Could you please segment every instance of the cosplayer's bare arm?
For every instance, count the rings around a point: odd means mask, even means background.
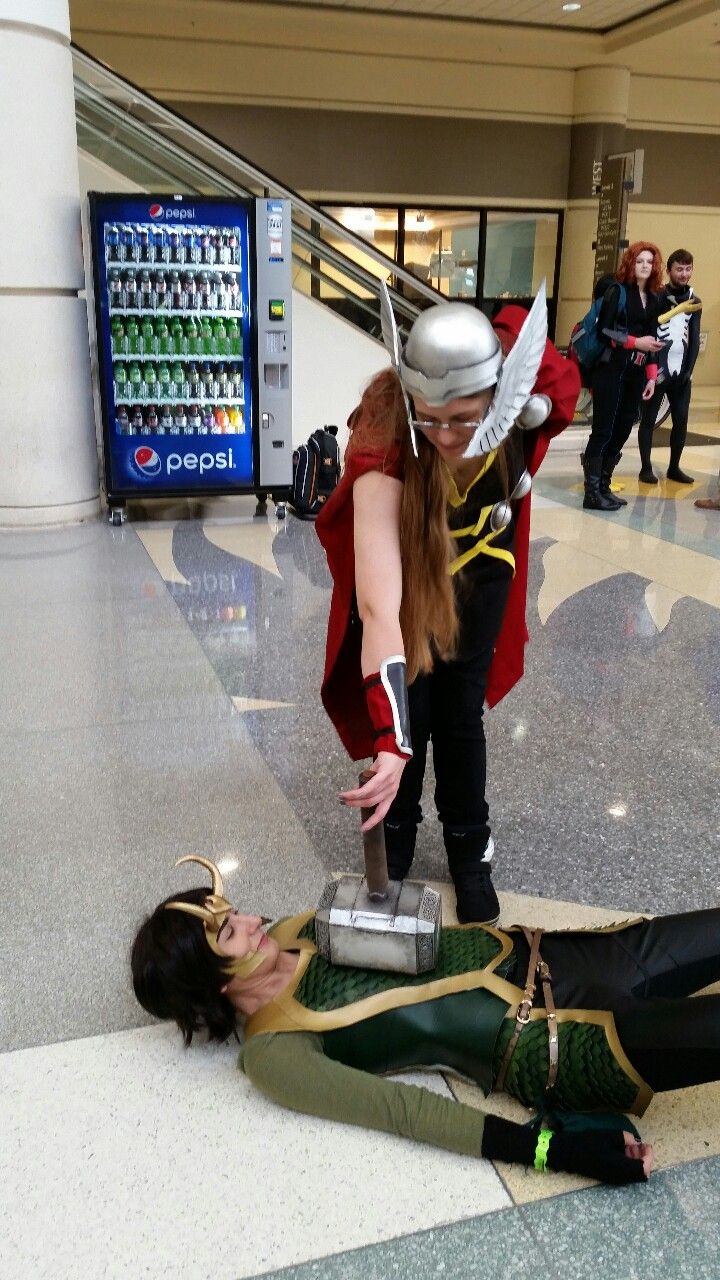
[[[378,671],[389,655],[404,656],[404,647],[399,618],[402,593],[402,571],[400,547],[400,509],[403,483],[378,471],[371,471],[358,478],[353,487],[355,575],[357,605],[363,628],[361,662],[363,677]],[[406,760],[402,757],[381,749],[372,767],[373,777],[364,786],[342,794],[343,801],[353,807],[374,808],[374,813],[363,826],[364,831],[381,822],[395,797]]]
[[[404,654],[399,618],[402,590],[402,575],[399,526],[402,482],[374,470],[360,477],[353,486],[355,570],[357,606],[363,626],[361,666],[365,677],[378,670],[382,661],[390,654]]]

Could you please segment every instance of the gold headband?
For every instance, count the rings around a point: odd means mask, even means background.
[[[229,977],[247,977],[262,964],[264,957],[260,951],[254,951],[236,961],[225,955],[218,945],[217,936],[232,909],[232,905],[224,896],[224,887],[220,871],[214,863],[200,855],[185,855],[176,861],[176,867],[184,863],[193,862],[205,867],[210,873],[212,878],[212,892],[206,897],[202,906],[191,903],[175,901],[166,904],[166,909],[174,909],[194,916],[202,920],[207,943],[211,950],[225,961],[224,970]]]

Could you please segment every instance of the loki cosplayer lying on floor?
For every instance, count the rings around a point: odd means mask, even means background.
[[[442,929],[437,966],[428,974],[410,976],[329,965],[315,950],[313,911],[282,920],[266,932],[263,918],[236,912],[225,898],[218,868],[203,858],[189,858],[212,872],[212,892],[199,888],[168,897],[141,926],[132,949],[133,984],[140,1005],[156,1017],[176,1020],[188,1045],[194,1033],[205,1030],[211,1039],[226,1040],[244,1022],[241,1068],[257,1087],[276,1102],[299,1111],[412,1138],[461,1153],[580,1173],[614,1183],[644,1180],[650,1172],[653,1151],[632,1135],[622,1113],[643,1114],[654,1092],[720,1079],[720,995],[688,996],[720,978],[720,909],[628,922],[602,929],[553,933],[514,927],[506,930],[470,924]],[[547,1119],[532,1126],[511,1123],[422,1089],[381,1078],[384,1074],[426,1067],[448,1069],[474,1081],[486,1092],[504,1090]],[[592,1118],[579,1122],[577,1112],[619,1113],[616,1127],[595,1127]]]

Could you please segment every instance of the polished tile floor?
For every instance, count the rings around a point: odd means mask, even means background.
[[[354,774],[318,704],[330,583],[311,524],[254,519],[251,499],[137,508],[121,530],[100,523],[46,532],[0,532],[0,809],[0,1277],[47,1280],[283,1276],[375,1279],[416,1275],[591,1278],[712,1277],[720,1274],[720,1085],[684,1091],[653,1102],[643,1129],[657,1146],[659,1168],[648,1187],[616,1191],[431,1151],[282,1112],[250,1090],[231,1047],[183,1051],[170,1027],[149,1025],[130,994],[126,959],[134,927],[147,909],[185,879],[172,866],[179,853],[200,852],[220,862],[230,894],[271,916],[312,905],[330,873],[359,866],[361,851],[355,821],[336,801]],[[569,925],[645,911],[679,910],[718,903],[720,711],[720,513],[697,511],[692,498],[715,490],[720,459],[717,414],[709,398],[692,421],[696,439],[682,463],[698,480],[691,490],[663,482],[654,491],[637,485],[638,454],[629,448],[616,475],[629,506],[615,517],[582,511],[578,480],[580,437],[568,436],[550,451],[534,495],[528,615],[531,638],[525,679],[488,718],[491,801],[503,919]],[[440,881],[446,875],[429,778],[416,873]],[[436,1073],[428,1085],[478,1105],[476,1092]],[[660,475],[668,451],[655,451]]]

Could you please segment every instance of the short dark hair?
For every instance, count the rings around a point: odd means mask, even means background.
[[[693,265],[694,261],[693,255],[688,251],[681,248],[673,252],[669,257],[667,261],[666,267],[669,273],[672,266],[677,263],[684,265]]]
[[[201,920],[184,912],[165,909],[167,902],[179,901],[202,905],[209,894],[206,887],[173,894],[157,907],[139,928],[131,950],[131,967],[134,992],[141,1006],[156,1018],[175,1021],[183,1035],[185,1045],[189,1046],[195,1033],[205,1029],[210,1040],[226,1041],[234,1033],[237,1039],[237,1013],[230,1000],[222,994],[221,988],[228,980],[222,961],[208,946]]]

